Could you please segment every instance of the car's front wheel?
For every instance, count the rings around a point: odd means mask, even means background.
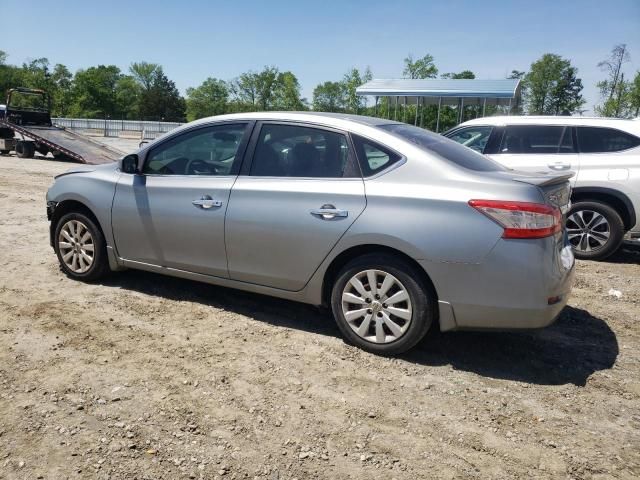
[[[624,224],[618,212],[608,205],[595,201],[579,201],[573,205],[567,217],[566,226],[568,236],[576,257],[580,259],[602,260],[614,253],[621,245],[624,235]]]
[[[106,251],[106,244],[103,234],[91,218],[84,214],[74,212],[62,216],[57,224],[54,235],[54,249],[64,272],[72,278],[85,281],[94,281],[102,277],[109,272],[108,261]]]
[[[386,254],[369,254],[356,258],[348,263],[338,275],[332,290],[332,308],[334,316],[340,329],[347,341],[363,349],[374,353],[391,355],[405,352],[417,344],[426,334],[435,318],[436,301],[435,294],[416,267],[400,258]]]

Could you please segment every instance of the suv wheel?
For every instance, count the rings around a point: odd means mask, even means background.
[[[573,205],[567,217],[566,225],[568,236],[576,257],[580,259],[602,260],[614,253],[622,243],[624,235],[624,225],[619,213],[606,204],[595,201],[581,201]]]
[[[414,266],[396,257],[386,254],[368,254],[357,258],[348,263],[339,274],[332,290],[332,310],[340,330],[348,342],[373,353],[393,355],[407,351],[419,342],[428,331],[435,317],[436,298],[430,286],[426,284]]]
[[[62,269],[66,274],[72,278],[85,281],[94,281],[104,276],[109,270],[105,241],[101,231],[89,217],[80,213],[68,213],[59,220],[55,230],[54,243],[54,248]]]

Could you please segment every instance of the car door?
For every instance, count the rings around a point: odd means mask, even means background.
[[[557,172],[565,172],[571,170],[577,172],[579,168],[578,157],[576,151],[573,127],[558,125],[508,125],[503,128],[503,133],[498,149],[488,155],[493,159],[512,169],[535,173],[552,171]]]
[[[249,124],[244,122],[203,126],[174,136],[151,148],[145,156],[141,174],[122,174],[117,185],[112,210],[112,223],[118,255],[126,260],[221,277],[228,277],[224,233],[224,220],[231,188],[237,176],[242,155],[249,137]]]
[[[364,209],[366,204],[364,184],[347,135],[343,132],[308,124],[277,122],[263,122],[257,125],[249,148],[252,153],[250,165],[243,166],[243,171],[232,188],[226,220],[226,233],[229,274],[231,279],[293,291],[301,290],[329,252]]]

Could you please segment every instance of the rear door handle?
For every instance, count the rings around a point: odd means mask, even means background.
[[[334,206],[330,204],[326,204],[318,209],[314,209],[310,211],[311,214],[324,220],[331,220],[337,218],[343,218],[348,216],[348,211],[338,209]]]
[[[204,209],[210,209],[216,207],[221,207],[223,202],[212,199],[212,197],[208,195],[204,195],[201,199],[192,201],[192,204],[197,207]]]

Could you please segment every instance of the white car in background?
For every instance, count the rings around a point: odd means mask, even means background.
[[[572,180],[572,206],[567,219],[567,232],[577,258],[601,260],[615,252],[620,246],[626,233],[633,239],[640,239],[640,121],[600,118],[549,116],[504,116],[479,118],[464,123],[444,133],[445,136],[488,156],[509,168],[529,172],[554,171],[572,171],[576,173]]]

